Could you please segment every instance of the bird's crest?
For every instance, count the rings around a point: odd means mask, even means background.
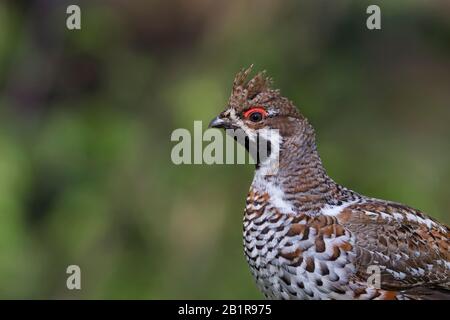
[[[234,79],[233,84],[231,99],[236,105],[242,106],[246,104],[262,93],[266,93],[265,96],[269,96],[278,95],[280,91],[271,89],[272,79],[266,75],[266,70],[257,73],[254,77],[247,81],[247,79],[253,68],[253,64],[251,66],[238,72]]]

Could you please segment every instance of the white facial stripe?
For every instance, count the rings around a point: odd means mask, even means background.
[[[272,182],[265,179],[265,176],[277,174],[276,173],[279,168],[279,157],[280,145],[282,141],[281,135],[280,135],[278,130],[264,128],[257,131],[264,140],[270,141],[271,147],[271,151],[270,156],[260,163],[259,169],[255,171],[255,174],[252,186],[256,189],[263,193],[266,192],[270,195],[270,201],[274,207],[278,208],[283,213],[294,213],[294,205],[289,201],[285,200],[283,196],[284,194],[283,190],[279,186]]]
[[[265,175],[272,175],[276,173],[279,167],[279,162],[280,146],[282,142],[281,136],[278,130],[272,129],[263,128],[263,129],[258,130],[259,135],[265,140],[270,142],[271,148],[271,152],[268,158],[263,161],[260,165],[260,174]]]
[[[253,129],[247,126],[243,120],[239,118],[237,114],[235,109],[229,109],[225,114],[229,117],[232,122],[244,132],[252,143],[258,143],[257,139],[258,135],[265,140],[270,142],[271,147],[271,151],[269,156],[260,164],[259,174],[263,176],[268,175],[272,175],[276,173],[278,169],[279,165],[279,161],[280,145],[282,143],[282,139],[279,130],[266,128],[258,129]]]
[[[252,142],[256,142],[256,134],[255,130],[250,128],[245,124],[243,120],[238,117],[235,110],[233,109],[231,109],[229,113],[229,116],[232,121],[241,129],[242,129]]]

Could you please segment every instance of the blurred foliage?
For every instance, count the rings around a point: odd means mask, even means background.
[[[256,69],[266,69],[284,94],[294,101],[316,127],[321,155],[330,175],[338,182],[367,195],[399,201],[421,209],[446,223],[450,222],[450,148],[450,7],[448,1],[370,1],[382,6],[382,31],[369,31],[365,28],[367,1],[267,1],[211,0],[173,1],[43,1],[12,0],[0,2],[0,284],[0,298],[260,298],[242,253],[242,211],[253,171],[252,165],[173,165],[170,159],[170,133],[179,126],[193,130],[193,120],[208,121],[224,108],[235,72],[254,62]],[[65,26],[67,4],[81,5],[82,31],[68,31]],[[66,266],[79,264],[82,271],[82,291],[66,290]]]

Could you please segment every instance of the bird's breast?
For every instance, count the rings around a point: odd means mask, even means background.
[[[353,260],[354,256],[351,235],[338,224],[336,218],[324,216],[314,217],[300,213],[284,213],[276,206],[276,202],[272,201],[270,194],[258,192],[251,190],[247,198],[244,220],[244,253],[259,287],[267,297],[278,299],[302,298],[307,299],[317,299],[330,297],[330,292],[334,290],[336,294],[347,295],[345,286],[349,281],[349,276],[354,273]]]

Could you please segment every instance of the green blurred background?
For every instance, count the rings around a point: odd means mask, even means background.
[[[260,298],[242,253],[242,212],[253,173],[252,165],[173,165],[170,158],[172,130],[179,127],[193,129],[193,120],[208,121],[224,109],[235,72],[253,62],[256,69],[266,69],[284,94],[295,102],[316,128],[321,155],[330,175],[341,184],[365,194],[410,204],[449,224],[450,218],[450,3],[446,1],[267,1],[213,0],[169,1],[90,1],[13,0],[0,2],[0,298],[123,298],[154,299],[177,298]],[[82,11],[82,31],[66,30],[66,5],[79,4]],[[382,11],[382,31],[369,31],[366,27],[367,5],[380,4]],[[82,291],[66,290],[66,268],[73,263],[82,269]]]

